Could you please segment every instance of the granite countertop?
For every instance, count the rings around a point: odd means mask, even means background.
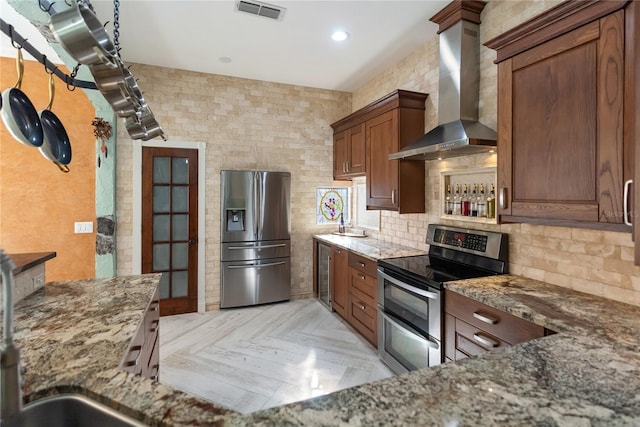
[[[310,426],[353,425],[418,426],[558,425],[623,426],[640,425],[640,325],[639,308],[516,276],[506,275],[447,283],[449,289],[554,330],[557,334],[461,361],[412,372],[304,401],[243,415],[147,379],[130,375],[118,367],[158,281],[159,274],[108,279],[50,283],[16,305],[16,341],[28,370],[24,377],[24,390],[27,401],[68,391],[82,393],[151,425],[186,426],[228,425],[233,426],[273,425]]]
[[[227,423],[236,426],[269,425],[295,425],[318,426],[341,425],[416,426],[528,426],[532,425],[559,426],[636,426],[640,424],[640,308],[517,276],[505,275],[447,283],[449,289],[553,330],[559,333],[492,352],[482,356],[412,372],[317,398],[257,412],[243,417],[231,416]]]
[[[339,246],[353,252],[376,261],[381,259],[420,255],[426,254],[426,251],[384,241],[369,237],[351,237],[332,234],[313,235],[314,238],[336,246]]]
[[[13,272],[14,274],[18,274],[25,271],[30,269],[57,256],[56,252],[40,252],[38,253],[29,253],[9,254],[9,256],[15,265]]]
[[[224,416],[232,411],[161,384],[154,383],[149,379],[130,375],[119,368],[120,363],[159,281],[160,274],[49,283],[18,303],[15,309],[15,343],[21,351],[21,363],[27,370],[23,378],[23,396],[27,402],[47,396],[63,393],[80,393],[151,425],[197,426],[219,424]]]

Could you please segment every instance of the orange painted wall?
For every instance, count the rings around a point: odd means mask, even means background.
[[[72,150],[71,171],[67,174],[61,173],[54,164],[43,157],[37,149],[17,142],[7,131],[4,123],[0,123],[0,247],[9,253],[57,251],[57,257],[46,263],[46,281],[82,279],[95,277],[95,172],[96,164],[95,151],[96,141],[91,123],[95,115],[95,109],[81,89],[70,92],[62,82],[56,78],[56,93],[52,110],[64,125],[71,142]],[[25,72],[22,88],[39,112],[48,105],[48,76],[39,62],[25,60]],[[17,77],[14,58],[0,57],[0,90],[14,86]],[[75,221],[94,222],[94,234],[74,234]]]

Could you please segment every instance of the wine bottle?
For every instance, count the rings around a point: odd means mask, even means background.
[[[493,183],[492,185],[491,183],[489,196],[487,198],[487,218],[492,219],[496,217],[495,195],[495,191]]]
[[[460,215],[461,213],[461,204],[460,185],[456,183],[456,187],[453,202],[453,215]]]
[[[470,202],[468,192],[468,188],[467,184],[465,184],[461,200],[461,215],[465,216],[469,216],[470,214]]]
[[[487,216],[486,205],[486,197],[484,184],[480,184],[480,193],[478,197],[478,216],[482,218],[486,218]]]
[[[452,215],[453,213],[453,201],[450,183],[447,187],[447,191],[445,201],[444,209],[444,213],[448,215]]]
[[[474,217],[478,217],[478,200],[477,185],[473,184],[470,200],[470,216]]]

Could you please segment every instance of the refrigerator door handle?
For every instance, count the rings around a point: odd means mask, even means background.
[[[254,213],[253,217],[254,221],[254,237],[257,241],[260,239],[258,235],[259,227],[259,216],[260,210],[259,205],[260,177],[260,173],[254,173],[254,190],[253,199]]]
[[[242,246],[231,246],[226,249],[230,250],[236,250],[257,249],[266,249],[284,247],[287,245],[283,243],[281,244],[262,245]]]
[[[279,262],[269,263],[265,264],[261,264],[241,265],[232,265],[226,267],[229,269],[247,269],[254,268],[269,267],[274,266],[281,265],[285,264],[284,260]]]

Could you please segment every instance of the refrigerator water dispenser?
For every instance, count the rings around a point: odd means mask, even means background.
[[[226,218],[226,231],[245,231],[245,220],[246,210],[242,209],[243,210],[234,210],[230,209],[225,212],[227,213]]]

